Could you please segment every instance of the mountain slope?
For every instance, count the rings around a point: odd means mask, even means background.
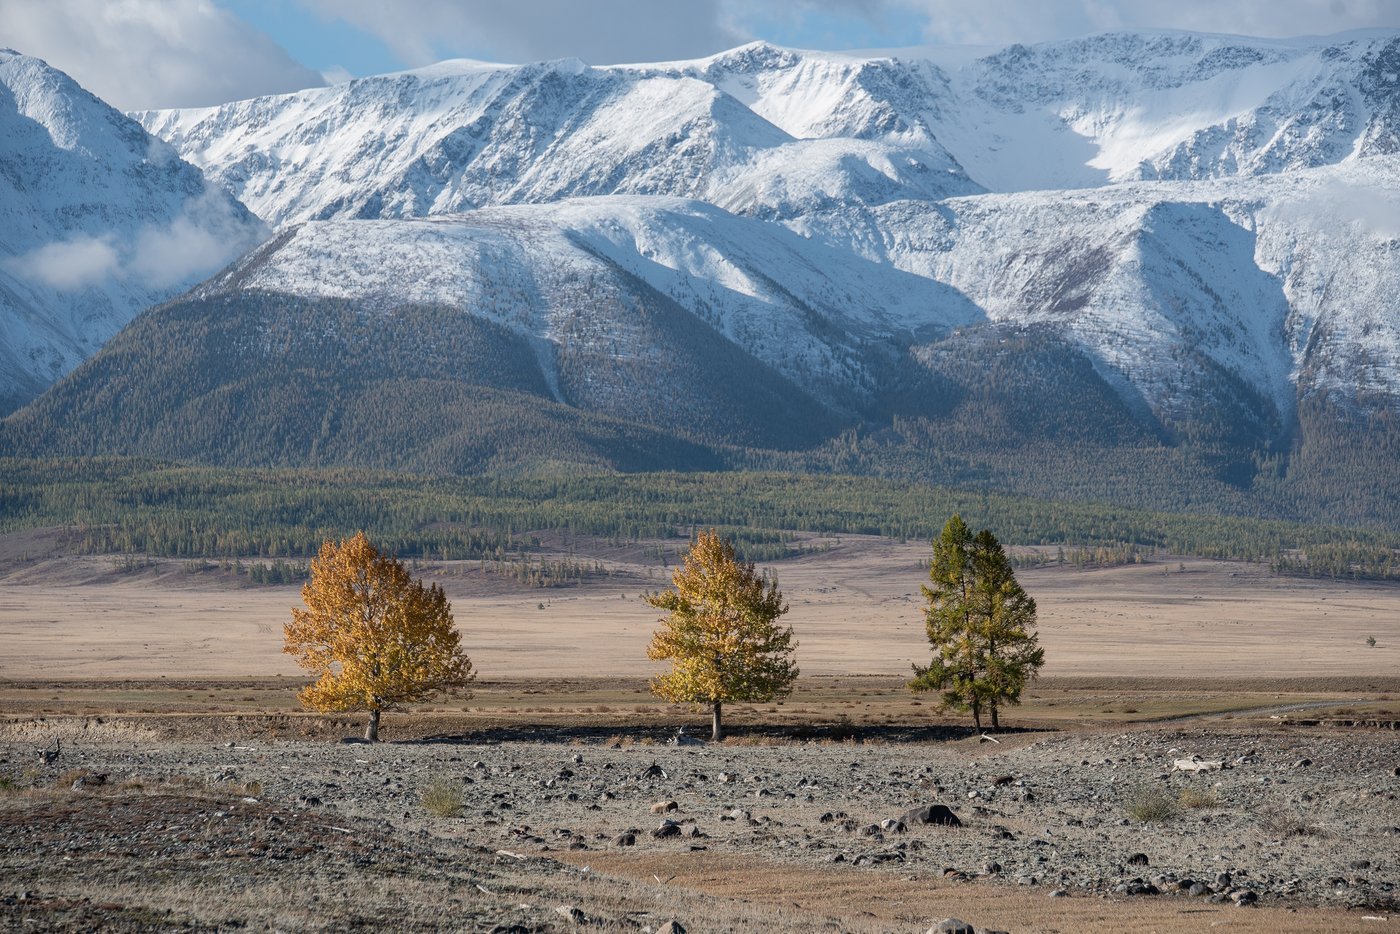
[[[0,49],[0,414],[30,399],[102,345],[140,309],[184,290],[257,242],[266,231],[236,200],[208,186],[198,170],[178,158],[172,149],[38,59]]]

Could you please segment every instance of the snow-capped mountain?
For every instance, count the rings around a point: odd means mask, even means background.
[[[112,109],[41,60],[0,49],[0,414],[30,399],[95,351],[143,308],[176,294],[223,266],[265,236],[265,228],[243,206],[128,117]]]
[[[985,458],[977,444],[1091,444],[1084,471],[1120,482],[1134,470],[1104,451],[1196,451],[1161,455],[1182,478],[1171,502],[1204,470],[1238,491],[1278,480],[1280,458],[1325,465],[1331,423],[1390,431],[1400,398],[1400,33],[1373,32],[1293,41],[1142,31],[986,52],[862,55],[794,51],[757,43],[699,61],[594,67],[573,60],[511,67],[461,61],[207,109],[142,113],[135,118],[272,226],[277,234],[179,301],[154,311],[27,416],[12,418],[8,449],[76,452],[83,443],[125,450],[129,439],[167,439],[131,453],[198,457],[192,443],[222,445],[224,460],[475,469],[519,441],[503,427],[530,411],[573,440],[581,463],[686,465],[697,444],[812,451],[856,425],[891,445],[956,447],[971,459],[946,465],[979,483],[1018,489],[1014,469]],[[371,413],[338,408],[334,368],[302,367],[297,361],[324,352],[359,386],[394,384],[415,413],[432,408],[447,441],[366,439]],[[198,381],[170,370],[149,345],[168,341],[204,360]],[[309,438],[273,427],[284,413],[331,406]],[[168,396],[179,411],[136,432],[113,399],[149,414]],[[260,366],[289,379],[286,399],[255,389]],[[647,461],[638,430],[682,460]],[[203,411],[219,411],[226,438],[196,426]],[[378,326],[394,336],[385,348],[369,337]],[[83,435],[80,412],[104,429]],[[465,399],[495,393],[480,412]],[[63,411],[68,429],[44,423]]]
[[[143,113],[138,118],[271,223],[338,217],[402,217],[449,213],[491,204],[533,202],[596,194],[662,194],[705,199],[734,212],[783,217],[832,202],[848,205],[974,193],[1089,187],[1137,179],[1191,179],[1266,174],[1348,161],[1400,150],[1400,35],[1367,33],[1312,40],[1264,40],[1165,32],[1115,34],[1008,49],[980,57],[948,51],[933,57],[868,57],[786,50],[758,42],[699,62],[590,68],[575,60],[520,66],[494,66],[465,61],[205,109]]]

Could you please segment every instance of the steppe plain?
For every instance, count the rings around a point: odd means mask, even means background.
[[[995,743],[901,687],[911,662],[926,657],[919,591],[928,545],[854,536],[804,541],[808,554],[772,564],[790,604],[803,680],[786,702],[732,708],[727,743],[671,744],[678,726],[700,733],[706,716],[647,695],[645,646],[656,616],[638,597],[668,582],[655,544],[572,543],[560,553],[607,571],[581,587],[529,589],[475,562],[417,564],[415,574],[444,584],[480,677],[473,694],[386,716],[380,746],[337,743],[361,728],[355,716],[319,717],[296,709],[297,668],[280,652],[281,630],[298,588],[250,586],[215,566],[73,555],[61,532],[0,537],[0,925],[15,929],[445,928],[466,930],[657,929],[672,919],[688,930],[923,931],[952,916],[983,930],[1382,930],[1400,925],[1400,586],[1279,578],[1260,565],[1172,557],[1108,569],[1026,568],[1017,574],[1038,603],[1047,667]],[[952,808],[962,827],[881,824],[935,802]],[[1172,770],[1173,760],[1197,755],[1229,766],[1199,775]],[[1155,801],[1171,813],[1141,822],[1139,805]],[[61,739],[61,756],[44,765],[35,753]]]

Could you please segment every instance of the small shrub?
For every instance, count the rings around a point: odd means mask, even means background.
[[[1367,647],[1376,647],[1377,641],[1374,636],[1368,636],[1366,640]]]
[[[244,785],[242,790],[244,795],[250,797],[261,797],[262,793],[263,787],[259,781],[254,780],[248,782]]]
[[[1189,787],[1183,789],[1179,797],[1179,802],[1182,807],[1189,809],[1210,809],[1216,807],[1218,803],[1218,794],[1213,790],[1202,790]]]
[[[1177,803],[1161,789],[1149,787],[1143,787],[1130,792],[1125,802],[1125,811],[1128,817],[1138,823],[1159,822],[1168,820],[1177,815]]]
[[[12,794],[18,792],[20,788],[19,783],[13,778],[9,776],[0,776],[0,794]]]
[[[89,773],[87,769],[83,768],[74,768],[62,772],[55,780],[55,787],[62,789],[69,788],[78,780],[86,777]]]
[[[445,818],[458,815],[463,807],[463,796],[460,786],[450,781],[438,780],[425,787],[421,793],[422,806],[432,815]]]
[[[1324,834],[1319,826],[1310,823],[1295,810],[1275,802],[1269,802],[1260,807],[1257,812],[1257,819],[1260,827],[1272,835],[1281,838],[1293,836],[1319,836]]]

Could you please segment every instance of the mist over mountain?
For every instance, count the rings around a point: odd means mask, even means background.
[[[183,291],[263,239],[267,230],[244,206],[128,117],[113,109],[40,60],[0,49],[0,414],[33,398],[97,349],[142,309]]]
[[[176,301],[153,309],[44,398],[5,422],[0,452],[37,455],[107,451],[238,464],[362,464],[428,471],[689,468],[720,465],[873,472],[1033,493],[1354,522],[1395,522],[1400,346],[1400,34],[1371,32],[1308,40],[1259,40],[1169,32],[1130,32],[974,54],[955,49],[920,58],[801,52],[758,43],[700,61],[594,68],[573,60],[512,67],[461,62],[210,108],[136,114],[142,126],[263,219],[276,235]]]

